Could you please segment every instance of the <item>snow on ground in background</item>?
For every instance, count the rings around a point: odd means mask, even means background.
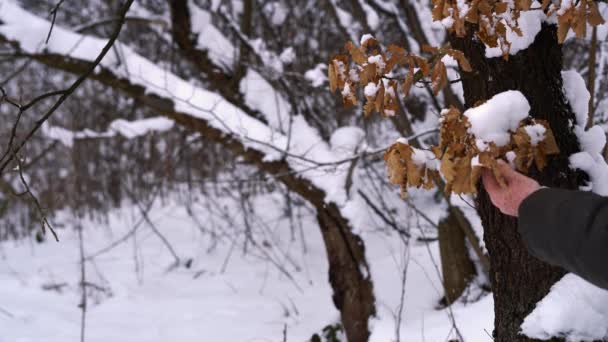
[[[522,11],[517,21],[518,27],[522,32],[522,36],[520,36],[516,33],[506,24],[507,37],[507,41],[511,43],[510,47],[503,47],[499,41],[498,46],[493,48],[486,46],[485,54],[487,58],[500,57],[503,55],[503,49],[509,49],[507,52],[512,55],[514,55],[523,50],[527,49],[534,41],[536,36],[541,31],[541,23],[546,17],[543,11],[529,10],[531,11]],[[542,5],[537,1],[533,1],[531,7],[534,8],[538,8]],[[508,11],[501,16],[511,16],[510,11]],[[500,19],[505,23],[505,19]],[[508,18],[507,20],[512,20],[512,18]]]
[[[463,113],[468,119],[471,125],[470,131],[476,138],[481,140],[486,144],[492,142],[499,146],[505,146],[510,140],[510,136],[509,131],[514,131],[518,128],[520,121],[528,117],[530,107],[528,101],[521,92],[512,90],[499,93],[481,105],[467,110]]]
[[[548,339],[554,336],[567,336],[567,342],[601,340],[608,337],[608,291],[595,286],[572,274],[568,274],[552,287],[551,291],[542,301],[537,304],[537,308],[527,317],[522,325],[522,332],[531,338]],[[563,303],[569,303],[565,307]],[[589,312],[593,315],[584,314]]]
[[[554,336],[566,336],[569,341],[592,340],[608,338],[608,290],[601,289],[589,283],[585,280],[573,274],[567,274],[553,286],[549,293],[526,318],[522,326],[522,332],[530,337],[548,339]],[[588,112],[588,101],[590,97],[583,79],[576,71],[562,71],[564,93],[574,111],[576,122],[574,126],[574,131],[578,138],[582,151],[570,156],[570,166],[584,171],[590,176],[590,183],[587,188],[594,192],[604,196],[608,196],[608,167],[601,153],[606,142],[604,130],[598,126],[594,126],[585,131]]]
[[[229,239],[210,251],[212,243],[208,235],[202,235],[183,208],[173,204],[155,205],[150,218],[176,249],[183,260],[193,259],[192,267],[166,270],[174,260],[147,226],[140,227],[133,238],[87,263],[87,280],[110,290],[111,296],[95,290],[89,301],[86,332],[88,342],[120,342],[213,341],[282,341],[283,326],[287,325],[287,341],[304,342],[325,326],[336,322],[339,316],[331,301],[324,247],[313,216],[304,221],[307,253],[303,254],[300,240],[290,240],[287,222],[276,220],[280,212],[275,201],[264,199],[255,206],[267,209],[260,211],[275,237],[265,236],[273,246],[266,250],[285,266],[294,279],[290,280],[269,263],[251,255],[243,256],[241,240],[232,251]],[[0,342],[66,342],[78,340],[80,326],[78,236],[71,229],[59,229],[60,243],[49,241],[41,245],[25,241],[0,243],[0,309]],[[425,244],[411,241],[401,332],[401,341],[444,341],[450,332],[451,324],[447,311],[434,309],[442,295],[438,274],[430,257],[439,260],[437,243]],[[405,247],[397,236],[386,232],[366,231],[363,235],[374,281],[378,312],[371,341],[384,342],[395,339],[395,319],[401,293],[401,271],[405,261]],[[118,239],[131,229],[139,218],[137,210],[122,209],[111,213],[107,225],[84,220],[85,254],[90,255]],[[456,322],[468,341],[491,341],[484,330],[491,332],[493,319],[491,295],[471,305],[456,304],[453,309]],[[60,292],[43,290],[42,285],[67,284]],[[199,214],[199,219],[209,229],[214,218]],[[420,199],[418,205],[434,205],[431,199]],[[61,222],[72,222],[72,218],[64,214]],[[428,213],[435,218],[441,210]]]
[[[360,150],[365,140],[365,131],[359,127],[355,126],[345,126],[337,129],[333,132],[330,138],[330,144],[331,148],[334,152],[339,153],[346,157],[353,155]]]

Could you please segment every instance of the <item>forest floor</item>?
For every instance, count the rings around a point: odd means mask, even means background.
[[[85,279],[87,294],[85,333],[87,342],[116,342],[221,341],[236,342],[273,341],[305,342],[324,327],[338,322],[338,313],[332,303],[324,248],[314,217],[304,217],[301,232],[281,231],[289,226],[279,214],[267,210],[258,225],[265,227],[256,233],[257,245],[250,244],[244,253],[244,234],[236,236],[208,229],[213,221],[212,217],[199,216],[200,227],[189,216],[183,206],[165,203],[155,205],[150,213],[150,219],[175,250],[180,260],[180,267],[171,267],[175,259],[161,240],[147,224],[141,224],[132,235],[112,248],[106,248],[130,232],[141,218],[138,209],[129,208],[112,211],[105,222],[87,220],[77,221],[72,215],[63,214],[56,218],[59,243],[50,240],[39,245],[31,239],[0,243],[0,342],[64,342],[79,341],[81,325],[81,270],[79,240],[75,226],[83,226],[84,256],[97,255],[85,262]],[[396,323],[401,316],[399,328],[400,341],[443,342],[454,336],[453,321],[466,341],[489,342],[493,324],[493,303],[491,295],[479,293],[471,304],[457,303],[449,310],[437,308],[443,293],[436,266],[439,262],[437,242],[419,243],[415,237],[433,237],[433,230],[420,228],[407,245],[397,234],[384,231],[362,232],[374,282],[379,316],[373,322],[372,342],[397,341]],[[404,265],[406,269],[405,288],[402,292]]]

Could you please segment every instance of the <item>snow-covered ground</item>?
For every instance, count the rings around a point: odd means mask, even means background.
[[[261,211],[264,229],[257,232],[256,240],[269,242],[259,248],[250,245],[247,255],[243,253],[243,236],[225,234],[217,245],[209,234],[204,234],[180,204],[156,203],[149,217],[175,249],[182,260],[182,266],[172,269],[173,257],[148,225],[140,225],[135,234],[120,244],[86,262],[86,282],[90,283],[86,319],[86,342],[243,341],[283,341],[284,329],[288,341],[308,341],[315,332],[338,321],[338,313],[332,304],[324,248],[314,217],[303,219],[304,244],[300,238],[292,239],[287,223],[273,210]],[[48,241],[40,245],[31,240],[0,243],[0,342],[62,342],[79,341],[81,320],[80,259],[78,234],[73,227],[79,223],[71,215],[63,214],[55,221],[64,223],[64,229],[59,229],[60,242]],[[444,341],[453,331],[449,311],[437,308],[442,292],[437,269],[434,264],[439,262],[437,243],[423,244],[412,239],[408,248],[396,234],[376,231],[362,232],[372,270],[379,314],[373,325],[372,341],[396,341],[395,324],[400,305],[403,266],[408,265],[400,330],[401,341]],[[97,254],[132,230],[140,219],[139,211],[127,206],[111,213],[106,223],[82,220],[85,256]],[[467,341],[491,341],[493,318],[491,294],[472,304],[456,304],[452,307],[455,322]],[[194,207],[199,221],[208,232],[214,229],[222,237],[222,230],[214,226],[214,218]],[[261,199],[260,206],[271,207],[271,198]],[[188,269],[183,265],[190,258],[192,262]]]

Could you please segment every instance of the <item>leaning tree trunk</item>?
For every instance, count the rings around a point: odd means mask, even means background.
[[[486,100],[498,93],[508,90],[520,90],[530,103],[532,116],[549,122],[561,151],[560,155],[551,159],[548,166],[541,172],[532,171],[532,175],[543,185],[554,187],[575,188],[580,181],[580,176],[569,168],[567,156],[579,150],[578,141],[569,126],[569,120],[574,120],[574,114],[563,94],[561,73],[562,65],[561,47],[556,40],[556,26],[543,25],[533,44],[527,49],[505,60],[501,58],[485,58],[483,45],[469,33],[468,37],[461,38],[451,37],[452,46],[463,51],[473,67],[474,72],[463,74],[462,78],[466,109],[474,106],[477,102]],[[477,202],[477,208],[482,220],[485,243],[489,253],[491,264],[490,276],[495,304],[495,320],[494,339],[499,342],[532,341],[519,333],[522,321],[534,308],[537,302],[547,294],[551,286],[564,275],[564,271],[540,261],[531,255],[526,248],[517,229],[517,219],[501,214],[491,203],[485,190],[481,189]]]

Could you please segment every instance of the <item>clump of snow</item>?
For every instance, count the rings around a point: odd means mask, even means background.
[[[383,71],[386,65],[386,64],[382,55],[375,55],[373,56],[369,56],[368,59],[368,63],[372,64],[376,64],[377,68]]]
[[[360,44],[363,45],[370,39],[374,39],[373,35],[369,34],[365,34],[361,37]]]
[[[578,138],[581,150],[593,155],[601,154],[603,150],[606,143],[606,135],[604,131],[601,127],[597,125],[592,127],[586,131],[582,127],[578,125],[574,127],[574,131]]]
[[[366,97],[375,97],[377,93],[378,89],[377,83],[371,82],[364,87],[364,93]]]
[[[349,78],[351,81],[356,83],[359,82],[360,78],[359,74],[356,69],[350,69],[349,72]]]
[[[141,136],[153,131],[162,132],[166,131],[172,128],[175,122],[163,117],[154,117],[156,118],[151,118],[134,121],[129,121],[122,119],[117,119],[110,124],[110,129],[120,133],[122,135],[128,139],[130,139]]]
[[[505,155],[509,164],[513,167],[515,167],[515,160],[517,156],[515,152],[513,151],[508,151]]]
[[[365,132],[361,128],[354,126],[347,126],[338,128],[334,131],[330,138],[330,142],[331,148],[334,152],[351,153],[355,152],[365,139]]]
[[[566,336],[567,341],[583,341],[602,340],[608,337],[608,291],[595,286],[572,274],[567,274],[564,278],[554,285],[548,295],[538,303],[536,308],[524,321],[521,327],[523,333],[529,337],[541,339],[549,339],[555,336]]]
[[[272,70],[277,74],[282,74],[284,70],[283,60],[273,52],[269,50],[265,42],[260,38],[250,41],[251,45],[258,55],[263,62],[265,66]]]
[[[270,19],[271,24],[275,26],[279,26],[284,23],[288,15],[288,10],[284,4],[275,0],[274,2],[270,2],[264,5],[263,9],[265,13]]]
[[[531,125],[525,125],[524,129],[526,133],[530,138],[531,145],[536,147],[539,143],[543,141],[545,137],[546,129],[542,124],[535,124]]]
[[[404,137],[399,137],[401,138],[396,139],[396,143],[407,144],[405,145],[409,144],[409,140],[408,139]]]
[[[536,35],[540,32],[542,22],[546,17],[543,11],[530,10],[532,11],[524,11],[520,12],[520,16],[517,21],[517,24],[522,33],[522,37],[516,33],[507,25],[505,25],[507,30],[506,37],[511,44],[509,50],[506,52],[512,55],[526,49],[534,42]],[[509,47],[501,46],[500,41],[498,46],[493,48],[486,46],[485,55],[489,58],[503,56],[503,50],[505,50]],[[513,20],[513,19],[509,10],[501,16],[504,24]],[[534,1],[530,7],[540,7],[540,3],[538,1]]]
[[[323,63],[319,63],[314,68],[309,70],[304,73],[304,77],[309,81],[310,81],[313,87],[319,87],[323,85],[327,80],[326,72],[327,66]]]
[[[441,24],[447,29],[450,29],[453,25],[455,21],[453,17],[452,16],[448,16],[441,20]]]
[[[412,157],[412,161],[418,166],[425,167],[431,170],[438,170],[439,166],[439,161],[435,155],[431,151],[425,150],[420,149],[412,147],[413,152]]]
[[[352,94],[352,90],[350,84],[348,83],[346,83],[344,88],[341,93],[342,96],[346,98]]]
[[[485,143],[493,142],[498,146],[503,146],[510,142],[510,131],[515,131],[522,120],[528,117],[530,106],[528,102],[522,93],[518,91],[506,91],[496,95],[482,105],[467,110],[464,114],[468,119],[471,125],[470,131],[477,139],[481,139]]]
[[[580,74],[574,70],[568,70],[561,73],[563,81],[563,91],[576,117],[576,124],[584,127],[586,125],[588,116],[588,110],[590,95],[586,87],[586,83]]]
[[[285,49],[284,49],[282,53],[280,54],[279,59],[285,64],[291,64],[295,61],[296,57],[296,55],[295,51],[293,47],[289,47]]]
[[[164,132],[170,130],[174,125],[174,121],[168,119],[163,117],[155,117],[132,121],[128,121],[123,119],[118,119],[111,122],[107,131],[102,132],[98,132],[88,129],[80,131],[72,131],[62,127],[52,126],[47,122],[43,124],[41,130],[43,135],[50,139],[59,141],[65,146],[72,147],[75,140],[111,138],[119,134],[127,139],[131,139],[145,135],[151,132]]]
[[[232,43],[227,39],[225,35],[221,32],[212,24],[211,13],[208,11],[202,9],[193,2],[188,2],[188,5],[191,17],[192,29],[197,35],[197,46],[208,51],[210,57],[215,63],[228,69],[236,55],[235,49]]]
[[[583,170],[590,177],[590,182],[588,185],[592,191],[603,196],[608,196],[608,166],[601,154],[592,155],[589,153],[584,151],[571,155],[569,158],[571,168]]]

